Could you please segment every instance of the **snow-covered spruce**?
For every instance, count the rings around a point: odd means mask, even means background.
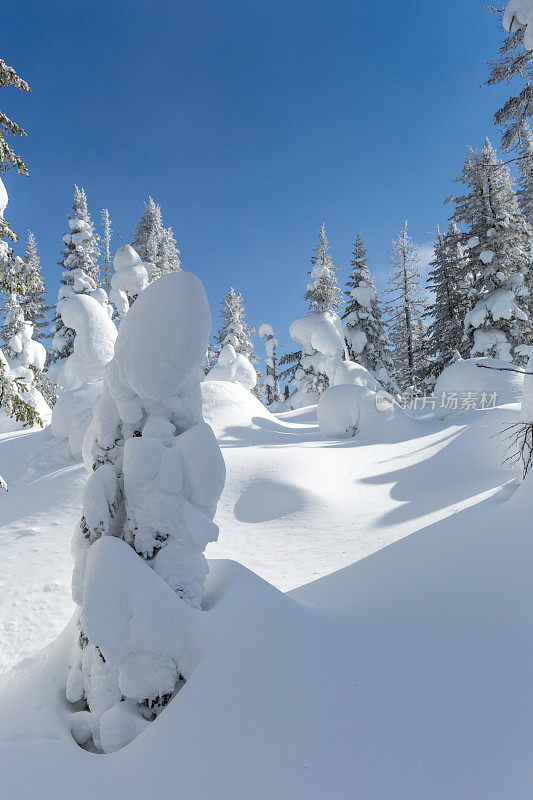
[[[216,363],[209,371],[205,377],[204,381],[226,381],[236,383],[240,383],[245,389],[252,390],[256,387],[257,381],[257,374],[254,368],[246,356],[236,352],[234,346],[228,343],[221,350]]]
[[[111,278],[111,290],[109,300],[115,305],[117,318],[119,322],[123,319],[126,313],[143,290],[147,287],[149,279],[146,267],[142,262],[140,256],[132,246],[128,244],[120,246],[114,256],[114,272]]]
[[[468,248],[468,256],[473,279],[469,293],[470,309],[465,318],[465,331],[469,339],[471,356],[492,356],[522,364],[525,359],[520,347],[531,343],[531,327],[528,310],[528,279],[531,269],[532,230],[519,210],[516,195],[513,190],[509,171],[499,158],[487,138],[481,151],[470,150],[458,181],[468,188],[467,194],[455,199],[456,207],[453,220],[466,226],[465,238]]]
[[[110,217],[108,209],[103,209],[101,213],[101,219],[103,231],[102,243],[103,247],[103,258],[102,281],[103,287],[107,294],[109,295],[111,288],[111,268],[110,245],[111,237],[113,232],[112,230]]]
[[[84,190],[75,187],[72,212],[69,216],[69,233],[63,236],[64,247],[59,265],[62,269],[62,273],[55,315],[52,326],[53,337],[51,355],[51,360],[56,361],[67,358],[73,353],[75,331],[66,325],[62,317],[62,307],[65,301],[75,295],[86,295],[91,296],[104,306],[109,314],[108,299],[104,289],[97,288],[98,269],[97,260],[99,254],[98,241],[87,207],[87,200]]]
[[[392,272],[389,278],[389,288],[386,293],[391,297],[386,309],[389,317],[390,337],[394,347],[394,378],[403,391],[416,391],[419,383],[423,377],[422,360],[422,348],[424,332],[423,318],[426,307],[421,283],[422,279],[418,266],[419,252],[408,233],[406,221],[404,227],[393,242],[391,253]]]
[[[339,360],[345,356],[344,339],[341,320],[335,312],[340,304],[341,293],[336,276],[336,271],[329,252],[329,247],[324,224],[319,232],[318,242],[311,259],[310,279],[304,298],[309,302],[310,310],[290,325],[289,332],[292,339],[301,346],[298,357],[298,361],[291,383],[295,390],[291,397],[291,404],[293,408],[314,404],[329,385]]]
[[[117,537],[136,551],[145,570],[152,569],[176,593],[176,600],[199,610],[208,566],[203,552],[208,542],[217,539],[218,529],[212,521],[225,478],[224,463],[212,429],[203,421],[200,382],[210,329],[209,305],[201,282],[190,273],[178,272],[153,282],[129,311],[120,328],[114,356],[106,371],[103,391],[84,442],[84,461],[91,474],[83,496],[83,515],[74,537],[73,599],[80,607],[80,632],[66,688],[68,700],[87,706],[72,716],[72,733],[81,746],[108,753],[128,743],[160,712],[188,676],[187,642],[171,642],[154,652],[148,632],[142,633],[142,608],[154,601],[149,591],[140,598],[139,611],[129,622],[128,630],[106,637],[108,621],[105,587],[92,581],[95,565],[108,551],[100,537]],[[121,576],[113,574],[110,581],[138,581],[131,571],[131,550],[125,549]],[[143,645],[131,649],[132,631]],[[179,659],[168,655],[179,651],[182,647]]]
[[[48,324],[46,313],[49,309],[45,301],[45,285],[42,276],[37,244],[34,234],[30,230],[28,234],[25,253],[23,260],[27,277],[28,287],[26,291],[20,298],[24,318],[33,325],[33,338],[37,341],[41,341],[45,336],[45,330]]]
[[[222,319],[222,325],[215,337],[215,351],[217,358],[217,366],[224,367],[228,366],[228,360],[232,359],[231,349],[226,349],[227,344],[231,346],[237,356],[241,356],[248,361],[255,375],[254,385],[246,387],[253,389],[257,386],[257,370],[258,358],[254,350],[254,346],[251,338],[256,332],[253,326],[249,325],[246,320],[244,301],[241,292],[236,292],[232,286],[228,293],[220,300],[220,315]],[[221,354],[225,349],[225,355]],[[249,374],[251,380],[251,374],[247,368]],[[245,382],[249,384],[249,379]],[[221,378],[227,380],[230,378]]]
[[[427,353],[431,360],[431,367],[434,378],[438,378],[441,372],[459,356],[466,357],[468,353],[464,333],[464,319],[468,309],[468,293],[472,280],[469,262],[461,242],[461,234],[456,224],[451,222],[445,234],[437,228],[434,239],[433,257],[429,265],[431,269],[428,275],[427,285],[434,299],[428,308],[426,316],[431,320],[428,329]]]
[[[277,371],[277,348],[279,345],[277,338],[275,338],[273,329],[271,325],[265,323],[260,326],[258,330],[258,335],[265,340],[265,364],[266,368],[265,385],[265,398],[268,405],[281,400]]]
[[[134,240],[132,244],[143,262],[153,265],[149,272],[149,280],[152,281],[168,273],[181,270],[181,264],[179,255],[172,229],[163,227],[161,208],[150,196],[144,208],[143,214],[136,227]]]
[[[393,362],[390,350],[391,344],[386,333],[382,318],[382,313],[373,278],[368,267],[368,257],[361,235],[357,234],[354,245],[352,262],[352,271],[346,282],[348,302],[342,317],[345,340],[350,358],[359,363],[371,371],[387,391],[398,392],[397,388],[390,376],[393,368]]]

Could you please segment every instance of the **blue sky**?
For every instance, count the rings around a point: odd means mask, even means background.
[[[2,58],[33,86],[30,96],[2,89],[1,108],[24,127],[30,136],[18,146],[30,168],[29,180],[10,172],[4,179],[11,199],[6,216],[23,239],[29,227],[38,239],[49,294],[55,299],[59,275],[57,260],[75,183],[86,188],[91,213],[98,222],[102,206],[109,208],[115,230],[128,242],[149,193],[162,205],[165,222],[176,231],[184,268],[197,273],[205,283],[217,328],[218,300],[231,284],[244,293],[250,323],[273,323],[282,344],[291,349],[287,325],[306,309],[302,300],[309,260],[321,222],[325,222],[340,280],[346,279],[354,234],[362,230],[379,289],[386,285],[389,243],[407,218],[414,240],[427,244],[437,223],[445,225],[449,210],[441,201],[452,192],[468,145],[479,146],[486,134],[499,146],[499,134],[492,124],[492,113],[510,92],[504,87],[480,87],[488,71],[483,61],[495,56],[502,35],[497,18],[486,12],[487,3],[474,0],[233,0],[49,2],[10,0],[2,4]]]

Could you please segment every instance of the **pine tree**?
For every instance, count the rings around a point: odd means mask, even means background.
[[[468,292],[470,284],[470,275],[469,264],[461,242],[461,234],[455,222],[451,222],[445,234],[437,227],[434,239],[434,254],[430,265],[431,269],[428,275],[427,285],[435,300],[429,305],[426,317],[431,320],[428,329],[428,340],[426,353],[431,359],[431,373],[436,379],[444,369],[455,360],[457,352],[464,357],[468,355],[464,333],[464,319],[469,307],[468,302]]]
[[[392,297],[386,308],[389,316],[390,335],[394,348],[395,377],[402,390],[415,391],[420,378],[419,366],[417,362],[421,344],[420,338],[421,324],[425,310],[425,302],[421,285],[421,276],[418,266],[419,259],[418,250],[408,233],[407,223],[394,241],[391,251],[392,272],[389,278],[390,287],[386,293]]]
[[[347,280],[345,294],[349,299],[342,317],[344,321],[343,329],[349,357],[372,372],[388,391],[394,390],[394,385],[390,377],[393,367],[393,361],[389,350],[390,344],[382,318],[382,313],[373,278],[368,267],[367,253],[361,236],[358,232],[355,241],[351,263],[352,271]]]
[[[154,264],[150,277],[151,282],[167,273],[181,270],[181,265],[179,255],[172,229],[163,227],[161,208],[150,196],[135,230],[135,237],[132,245],[139,255],[143,262]]]
[[[37,243],[31,230],[28,234],[24,259],[25,270],[28,282],[28,289],[20,298],[24,318],[33,325],[33,340],[40,341],[45,337],[45,329],[48,324],[46,313],[50,309],[45,303],[45,286],[42,276]]]
[[[481,151],[470,150],[458,181],[467,188],[467,194],[455,199],[454,221],[467,227],[463,239],[467,243],[469,263],[473,278],[469,295],[470,309],[465,318],[465,329],[469,338],[471,355],[495,356],[521,363],[525,357],[520,347],[531,343],[531,331],[528,311],[528,283],[531,267],[532,230],[519,210],[509,171],[498,157],[490,142],[487,138]]]
[[[62,270],[57,306],[52,328],[53,337],[51,358],[54,362],[72,355],[75,332],[63,324],[60,311],[62,302],[74,294],[91,294],[95,292],[98,275],[97,259],[99,255],[98,240],[87,207],[87,199],[84,191],[76,186],[73,199],[73,210],[68,219],[70,232],[62,237],[64,246],[59,264]]]
[[[111,265],[110,242],[113,231],[112,230],[110,217],[108,209],[103,209],[101,213],[101,218],[103,229],[103,253],[104,257],[103,270],[103,287],[107,294],[109,295],[111,288]]]
[[[341,293],[336,276],[336,269],[333,264],[329,249],[329,243],[326,236],[325,223],[320,227],[318,243],[314,250],[311,260],[310,280],[304,297],[309,303],[310,310],[320,312],[334,311],[341,305]]]
[[[276,355],[279,344],[278,340],[275,338],[273,328],[268,324],[264,324],[259,327],[258,334],[260,337],[265,339],[265,349],[266,353],[265,362],[266,369],[265,388],[265,394],[267,405],[277,402],[281,400],[277,372],[277,359]]]
[[[217,358],[224,345],[231,344],[234,348],[236,353],[243,355],[254,365],[258,363],[258,359],[254,351],[254,346],[251,338],[256,332],[254,327],[246,323],[244,302],[242,294],[237,292],[231,287],[229,292],[224,296],[220,302],[221,309],[220,313],[223,323],[215,338],[215,350]]]

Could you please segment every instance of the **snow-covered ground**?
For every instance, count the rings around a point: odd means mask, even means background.
[[[315,407],[273,416],[239,384],[203,383],[205,417],[217,434],[227,466],[227,483],[218,508],[219,542],[208,547],[211,568],[202,620],[205,644],[201,661],[178,696],[140,737],[118,753],[98,757],[77,747],[68,730],[70,710],[62,699],[73,631],[0,679],[0,769],[6,798],[126,797],[130,800],[182,796],[204,799],[305,800],[435,800],[529,798],[533,787],[530,673],[533,666],[532,565],[529,523],[530,480],[516,491],[516,475],[500,465],[505,441],[494,434],[518,419],[518,404],[458,414],[441,422],[429,414],[414,420],[405,415],[364,430],[353,440],[327,440],[319,433]],[[0,540],[0,663],[5,669],[56,637],[71,617],[69,546],[87,473],[69,457],[67,447],[45,431],[1,434],[0,464],[11,491],[1,498]]]

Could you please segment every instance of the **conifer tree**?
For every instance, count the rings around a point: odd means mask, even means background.
[[[349,300],[342,316],[344,322],[343,327],[349,357],[371,371],[388,391],[396,389],[390,377],[393,367],[393,363],[389,348],[390,344],[382,318],[382,313],[373,278],[368,267],[368,256],[361,236],[358,232],[355,241],[351,263],[352,271],[347,280],[345,294]]]
[[[487,138],[481,151],[470,150],[458,181],[466,187],[468,193],[455,199],[454,221],[465,226],[464,239],[467,243],[469,262],[473,277],[469,294],[470,308],[465,318],[465,330],[469,338],[471,356],[494,356],[523,363],[526,353],[520,348],[531,343],[531,330],[528,311],[528,279],[531,267],[532,230],[519,210],[509,171],[498,157],[490,142]]]
[[[62,237],[64,246],[59,264],[62,270],[56,313],[52,325],[53,340],[51,357],[53,362],[72,355],[75,332],[64,325],[60,311],[62,302],[74,294],[94,294],[96,290],[96,281],[98,277],[97,259],[99,255],[98,240],[87,207],[87,199],[84,191],[76,186],[73,199],[73,210],[68,219],[70,232]]]
[[[281,400],[277,372],[277,350],[279,343],[274,334],[273,328],[268,324],[263,324],[259,327],[258,334],[260,337],[265,339],[265,349],[266,353],[265,362],[266,369],[265,388],[265,398],[268,405]]]
[[[254,351],[254,346],[251,338],[256,332],[253,326],[248,324],[245,317],[245,309],[242,294],[236,292],[232,286],[229,291],[220,302],[221,309],[220,313],[223,323],[215,338],[215,351],[217,358],[224,345],[231,344],[234,348],[236,353],[245,356],[254,365],[258,363],[258,359]]]
[[[469,356],[464,335],[464,319],[469,307],[468,302],[468,292],[470,285],[470,275],[469,264],[461,242],[461,233],[453,220],[445,234],[437,227],[434,239],[434,254],[430,265],[431,269],[428,275],[427,285],[435,300],[429,305],[426,317],[431,320],[428,328],[427,353],[431,360],[431,372],[436,379],[444,369],[455,360],[457,352],[464,357]]]
[[[395,377],[402,390],[415,391],[421,376],[417,359],[420,353],[421,341],[421,324],[425,310],[425,301],[422,290],[420,272],[418,267],[419,251],[409,235],[406,222],[403,229],[394,241],[391,251],[392,272],[389,278],[390,287],[386,293],[392,297],[387,306],[390,329],[390,337],[394,347],[394,355]]]
[[[24,318],[33,325],[33,339],[40,342],[45,336],[45,329],[48,323],[46,313],[49,309],[45,300],[45,284],[42,276],[37,243],[31,230],[28,234],[24,259],[25,271],[27,277],[28,289],[20,298]]]
[[[319,240],[311,258],[311,269],[309,273],[311,277],[304,297],[309,303],[310,310],[320,312],[334,312],[341,305],[341,291],[338,284],[336,273],[329,250],[329,244],[324,223],[319,230]]]
[[[112,263],[110,249],[110,242],[113,231],[112,230],[110,217],[108,209],[103,209],[101,213],[101,218],[103,229],[103,254],[104,258],[103,269],[103,287],[107,294],[109,295],[111,288],[111,267]]]
[[[135,236],[132,246],[138,253],[142,262],[154,264],[150,277],[152,281],[170,272],[178,271],[182,268],[172,229],[163,227],[161,208],[150,196],[135,230]]]

